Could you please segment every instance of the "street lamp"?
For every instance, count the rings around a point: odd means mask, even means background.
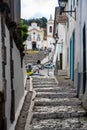
[[[66,6],[66,2],[68,2],[68,0],[58,0],[60,8],[61,7],[65,7]]]
[[[74,18],[76,21],[76,8],[73,10],[69,10],[65,11],[64,9],[66,5],[66,3],[69,1],[67,0],[58,0],[60,10],[60,14],[65,13],[71,13],[69,12],[75,13],[75,18]],[[71,14],[70,16],[72,17]]]

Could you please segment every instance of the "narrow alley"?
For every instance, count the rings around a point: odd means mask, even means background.
[[[87,130],[87,0],[0,0],[0,130]]]

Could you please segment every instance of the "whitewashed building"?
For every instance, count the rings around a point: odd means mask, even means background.
[[[66,0],[58,0],[59,6],[59,10],[61,17],[65,17],[61,15],[64,15],[65,14],[67,18],[65,29],[65,49],[66,59],[68,60],[64,61],[67,67],[67,73],[69,77],[70,77],[72,81],[74,81],[74,77],[75,61],[75,33],[76,29],[75,28],[76,20],[75,15],[76,15],[75,11],[76,5],[76,0],[68,0],[70,1]]]
[[[54,25],[54,37],[56,41],[56,44],[58,44],[58,49],[57,47],[58,55],[58,69],[63,69],[64,71],[67,67],[67,54],[66,50],[67,46],[66,41],[66,32],[65,34],[66,26],[67,18],[65,14],[64,15],[60,15],[60,11],[59,7],[56,7],[55,10],[55,18],[54,22],[55,20]]]
[[[75,52],[75,85],[77,88],[77,93],[79,97],[83,99],[83,105],[86,110],[87,110],[87,10],[86,12],[87,8],[87,0],[82,1],[82,0],[77,1],[79,0],[77,0],[76,7],[76,37]]]
[[[31,25],[30,27],[29,25],[28,32],[28,37],[26,41],[27,50],[32,49],[41,49],[39,48],[43,47],[44,33],[44,31],[42,27],[41,29],[38,25],[37,27],[37,23],[33,22]]]
[[[26,44],[27,49],[39,49],[44,48],[42,49],[46,48],[50,48],[54,49],[54,45],[53,44],[55,41],[53,37],[53,31],[54,19],[53,21],[51,15],[50,18],[47,23],[47,31],[46,29],[47,33],[46,40],[44,37],[44,28],[40,28],[40,26],[36,25],[38,24],[34,22],[30,25],[32,26],[29,26],[28,31],[28,37],[25,44]]]
[[[15,0],[14,4],[12,0],[9,1],[5,0],[4,1],[0,1],[0,130],[13,130],[14,127],[12,126],[14,125],[19,113],[18,113],[20,101],[22,104],[21,100],[24,96],[24,92],[23,73],[23,46],[20,45],[21,42],[19,30],[20,14],[20,0]],[[16,7],[14,9],[14,11],[12,7]]]
[[[54,48],[54,45],[52,45],[56,42],[55,41],[53,37],[53,33],[54,21],[52,18],[52,16],[50,14],[50,18],[47,22],[47,48]]]

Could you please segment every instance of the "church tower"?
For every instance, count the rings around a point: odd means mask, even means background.
[[[54,20],[52,19],[52,15],[50,15],[50,18],[47,23],[47,45],[48,47],[52,47],[53,43],[55,42],[53,36],[53,32]]]

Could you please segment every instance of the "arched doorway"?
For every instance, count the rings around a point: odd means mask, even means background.
[[[32,43],[32,50],[36,50],[36,42],[34,40]]]

